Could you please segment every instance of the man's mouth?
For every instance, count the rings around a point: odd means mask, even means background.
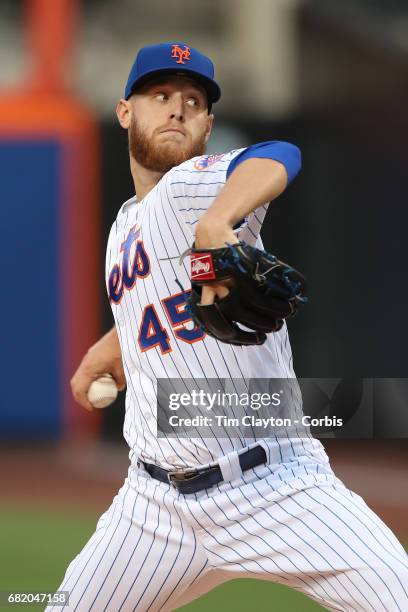
[[[175,128],[168,128],[166,129],[161,131],[160,133],[178,133],[184,136],[185,136],[185,134],[182,130]]]

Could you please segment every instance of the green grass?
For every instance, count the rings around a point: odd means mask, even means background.
[[[81,517],[72,517],[59,513],[55,513],[27,507],[3,507],[0,511],[0,568],[0,591],[37,592],[51,592],[57,588],[61,581],[66,567],[70,561],[79,551],[95,529],[96,519],[89,519]],[[43,605],[21,605],[1,606],[1,610],[8,609],[16,611],[27,610],[31,611],[45,609]]]
[[[205,612],[221,610],[227,612],[275,612],[322,612],[324,609],[305,596],[284,586],[272,584],[266,581],[249,579],[237,579],[222,585],[192,603],[179,609],[184,612]]]
[[[75,516],[27,507],[9,507],[0,509],[0,591],[18,591],[51,592],[58,587],[68,564],[81,549],[94,530],[98,517]],[[218,587],[198,600],[182,608],[183,612],[206,612],[221,609],[225,612],[264,612],[272,610],[279,612],[315,612],[322,611],[321,607],[302,595],[285,587],[264,581],[245,579],[239,579],[227,583]],[[27,611],[44,610],[44,605],[22,605],[0,606],[1,610]]]

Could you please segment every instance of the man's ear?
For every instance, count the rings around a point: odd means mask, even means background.
[[[214,120],[215,119],[213,114],[210,114],[208,117],[207,132],[206,130],[205,139],[205,143],[207,143],[210,137],[212,131]]]
[[[123,129],[128,129],[130,125],[131,114],[130,103],[126,100],[122,98],[119,101],[116,108],[116,113],[120,124]]]

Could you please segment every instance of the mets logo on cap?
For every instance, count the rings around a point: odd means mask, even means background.
[[[172,50],[171,57],[177,60],[176,63],[179,64],[185,64],[185,60],[190,60],[190,47],[186,46],[185,45],[183,49],[177,44],[173,44],[172,46]]]

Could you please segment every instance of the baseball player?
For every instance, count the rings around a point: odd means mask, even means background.
[[[279,196],[300,170],[299,148],[286,142],[266,142],[220,155],[204,155],[213,124],[212,106],[221,97],[211,60],[187,44],[174,41],[140,49],[116,110],[120,126],[128,131],[130,164],[136,194],[122,205],[109,235],[106,260],[106,284],[116,326],[87,353],[72,380],[73,395],[85,408],[92,409],[86,394],[92,380],[109,371],[120,388],[127,386],[124,434],[131,452],[128,476],[109,508],[98,521],[95,533],[69,566],[59,589],[69,591],[71,601],[62,609],[99,612],[173,610],[224,581],[240,577],[267,579],[295,588],[330,610],[359,611],[408,611],[408,563],[405,551],[386,525],[334,475],[321,443],[310,436],[286,437],[158,438],[156,428],[157,378],[200,379],[294,378],[291,349],[285,323],[258,346],[238,346],[218,341],[192,323],[183,288],[191,286],[188,259],[178,260],[194,241],[197,248],[217,248],[240,241],[261,246],[259,235],[268,202]],[[230,284],[221,282],[202,286],[201,304],[210,305],[230,294]]]

